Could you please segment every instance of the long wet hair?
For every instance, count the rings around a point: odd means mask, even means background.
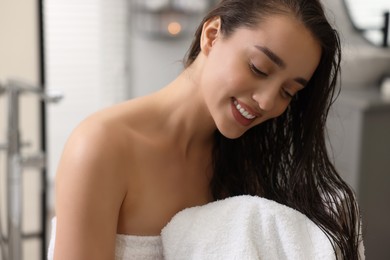
[[[331,105],[337,95],[337,80],[340,68],[341,51],[338,34],[328,23],[322,6],[319,0],[222,0],[206,15],[196,32],[195,37],[184,62],[188,68],[200,53],[200,40],[203,24],[211,18],[220,17],[222,36],[226,38],[232,35],[237,28],[253,28],[270,15],[291,15],[301,21],[322,46],[321,60],[312,77],[305,88],[295,95],[284,114],[252,128],[237,139],[228,139],[217,130],[215,134],[215,140],[213,156],[213,168],[214,172],[211,187],[215,199],[222,199],[227,197],[246,194],[259,196],[270,199],[293,208],[303,213],[321,228],[329,238],[335,250],[337,258],[352,260],[359,258],[358,247],[361,239],[360,228],[360,216],[354,193],[338,174],[328,156],[325,138],[326,119]]]

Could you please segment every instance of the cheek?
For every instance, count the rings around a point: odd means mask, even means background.
[[[241,71],[229,65],[223,66],[220,63],[219,67],[214,67],[212,70],[208,71],[208,75],[205,82],[205,87],[209,89],[213,93],[214,97],[221,96],[221,95],[230,97],[240,95],[238,94],[246,88],[244,87],[250,84],[246,83]]]
[[[218,51],[220,52],[211,53],[210,57],[210,62],[207,69],[208,71],[214,79],[215,83],[216,82],[221,85],[219,87],[226,89],[236,89],[245,86],[245,78],[248,77],[248,71],[245,71],[246,67],[240,56],[230,54],[231,51],[226,52],[222,51]]]
[[[274,115],[273,113],[272,118],[274,118],[278,117],[284,113],[287,109],[288,105],[289,105],[290,101],[282,101],[281,104],[278,105],[275,110]]]
[[[222,75],[220,75],[220,83],[222,84],[221,88],[223,88],[228,96],[233,97],[245,97],[245,99],[250,99],[253,91],[257,86],[253,82],[247,72],[242,67],[244,66],[228,66]]]
[[[290,102],[282,101],[276,105],[273,111],[267,114],[266,116],[267,117],[262,120],[263,123],[266,119],[267,120],[279,117],[280,116],[286,111]]]

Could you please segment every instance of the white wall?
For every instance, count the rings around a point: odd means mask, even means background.
[[[131,97],[136,97],[146,95],[163,87],[177,77],[184,67],[182,61],[191,43],[199,22],[201,21],[203,15],[201,14],[183,18],[179,17],[177,21],[181,21],[186,31],[177,37],[159,37],[151,35],[147,35],[142,31],[142,27],[138,25],[145,23],[145,27],[150,26],[147,19],[139,20],[140,15],[133,12],[129,13],[131,26],[130,28],[131,50],[130,56],[131,66]],[[164,17],[159,21],[156,17],[155,23],[161,25],[167,23],[168,18]]]
[[[48,151],[49,155],[48,168],[51,199],[49,206],[54,207],[53,180],[63,147],[72,130],[76,127],[78,123],[90,114],[104,107],[124,100],[128,95],[129,64],[128,57],[128,0],[85,0],[81,1],[71,0],[47,0],[44,5],[46,58],[46,80],[48,89],[63,92],[64,98],[59,104],[48,106]]]
[[[175,78],[183,69],[182,61],[189,46],[192,38],[190,36],[177,39],[154,39],[146,37],[140,33],[133,31],[131,39],[132,45],[131,54],[130,58],[132,67],[131,78],[131,96],[134,97],[146,95],[163,87]]]

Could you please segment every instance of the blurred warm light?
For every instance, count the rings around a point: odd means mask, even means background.
[[[167,29],[170,34],[174,36],[179,34],[181,32],[182,28],[183,27],[179,24],[181,23],[175,22],[170,22],[168,25]]]
[[[181,37],[192,35],[193,33],[192,29],[196,28],[196,26],[201,19],[203,15],[217,0],[131,0],[132,19],[135,25],[135,30],[147,36],[162,38],[166,37],[168,38],[175,39]]]

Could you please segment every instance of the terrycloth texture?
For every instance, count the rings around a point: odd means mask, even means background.
[[[156,260],[160,259],[173,260],[230,260],[234,259],[241,260],[334,260],[335,256],[332,246],[325,234],[310,220],[306,216],[291,208],[263,198],[248,196],[237,196],[198,207],[188,208],[176,214],[163,230],[161,236],[150,237],[121,235],[117,235],[116,242],[116,260],[134,259],[147,260]],[[52,260],[54,247],[56,222],[53,218],[52,225],[52,237],[49,248],[48,259]],[[361,259],[364,259],[364,248],[362,242],[359,250],[361,254]]]
[[[141,260],[163,260],[163,253],[161,237],[159,236],[136,236],[117,234],[116,239],[115,260],[128,260],[132,259]],[[48,252],[48,260],[53,260],[54,256],[54,251],[56,228],[56,220],[54,217],[52,221],[52,226],[51,239]]]
[[[139,236],[121,235],[117,235],[116,240],[115,259],[118,260],[139,259],[142,260],[163,260],[163,253],[161,237],[159,236]]]
[[[197,207],[187,209],[178,213],[162,231],[163,248],[165,259],[173,260],[192,259],[196,260],[213,259],[255,259],[278,260],[288,259],[305,260],[326,260],[335,259],[334,251],[326,235],[310,220],[298,211],[272,201],[263,198],[247,196],[238,196]]]

